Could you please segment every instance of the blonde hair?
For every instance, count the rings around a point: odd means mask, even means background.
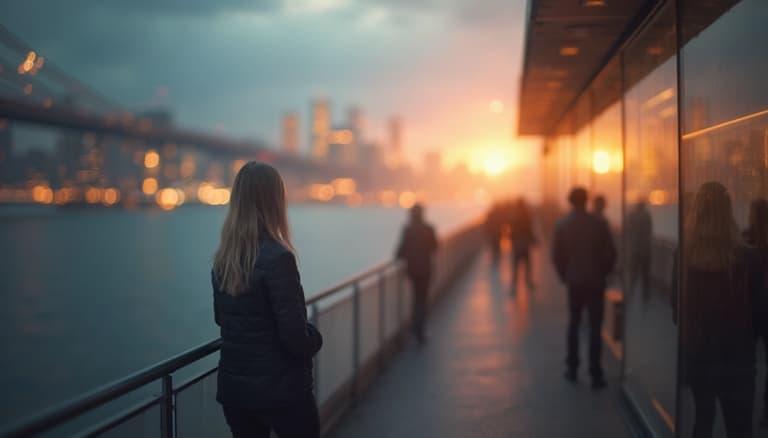
[[[741,242],[738,226],[733,215],[731,199],[725,186],[717,182],[707,182],[701,186],[693,199],[693,204],[685,219],[685,251],[684,256],[689,266],[708,271],[727,271],[734,262],[736,254]]]
[[[251,287],[256,263],[259,251],[259,240],[265,236],[272,238],[289,250],[294,251],[290,236],[287,214],[284,183],[276,169],[268,164],[250,161],[240,169],[233,184],[228,212],[222,228],[220,244],[214,256],[213,271],[220,288],[233,297],[244,293]]]

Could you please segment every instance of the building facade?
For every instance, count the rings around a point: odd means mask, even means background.
[[[722,288],[711,293],[722,294],[722,312],[707,312],[701,302],[703,292],[685,287],[692,280],[693,252],[702,221],[710,220],[703,208],[709,188],[725,187],[739,231],[749,228],[751,204],[768,198],[768,63],[768,2],[761,0],[699,0],[574,2],[530,1],[519,133],[544,136],[542,180],[547,225],[568,209],[566,197],[573,186],[583,186],[593,194],[603,194],[608,200],[607,214],[622,249],[618,274],[611,287],[621,291],[623,316],[612,321],[623,326],[623,335],[608,340],[622,365],[621,387],[625,404],[652,437],[695,437],[694,424],[714,430],[714,436],[727,437],[726,427],[750,423],[755,437],[768,435],[760,421],[765,412],[766,342],[756,344],[756,378],[749,367],[737,371],[736,359],[716,356],[745,341],[733,326],[733,319],[763,326],[765,298],[750,298],[747,305],[752,311],[730,320],[724,314],[738,307],[739,294]],[[718,360],[725,364],[719,372],[732,375],[744,384],[726,383],[728,378],[712,377],[702,390],[702,373]],[[709,351],[708,363],[694,354],[701,342],[720,343],[722,348]],[[642,240],[650,241],[650,258],[637,256]],[[726,394],[710,407],[705,389]],[[652,231],[639,231],[638,218],[650,218]],[[642,262],[650,265],[650,285],[643,283]],[[743,417],[727,419],[723,413],[747,413]],[[709,333],[706,341],[693,341],[703,333]],[[757,215],[757,223],[768,221]],[[714,419],[708,426],[705,415]]]

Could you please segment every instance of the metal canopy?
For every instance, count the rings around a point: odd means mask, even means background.
[[[530,0],[526,44],[520,102],[518,135],[548,135],[569,106],[607,61],[639,14],[650,2],[646,0]]]

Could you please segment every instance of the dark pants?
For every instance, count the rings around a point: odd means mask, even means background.
[[[526,249],[527,250],[519,250],[513,251],[512,284],[514,289],[517,285],[518,272],[521,264],[525,263],[524,273],[526,285],[532,286],[532,270],[530,256],[530,251]]]
[[[429,295],[430,277],[430,273],[411,273],[409,276],[411,283],[413,292],[412,299],[412,329],[414,334],[419,340],[423,340],[425,335],[424,330],[426,322],[428,297]]]
[[[601,331],[603,320],[605,287],[601,285],[592,285],[590,286],[569,286],[569,320],[567,336],[567,353],[566,364],[570,370],[577,371],[579,364],[579,331],[582,314],[585,306],[588,312],[589,320],[589,349],[590,375],[595,379],[602,379],[603,373],[601,362],[602,346]]]
[[[719,401],[728,438],[752,438],[752,430],[753,397],[754,387],[754,376],[745,376],[741,377],[692,379],[690,386],[693,394],[695,406],[695,416],[693,434],[693,438],[711,438],[713,434],[713,427],[716,414],[716,401]]]
[[[766,358],[766,364],[768,367],[768,320],[765,319],[765,317],[760,317],[757,323],[757,338],[758,342],[762,341],[764,347]],[[768,376],[765,380],[765,387],[763,391],[763,395],[762,399],[764,403],[764,409],[768,410]]]
[[[318,438],[320,433],[318,412],[314,396],[310,393],[294,405],[276,408],[252,410],[228,406],[223,407],[225,417],[234,438],[269,438],[271,430],[275,432],[279,438]]]

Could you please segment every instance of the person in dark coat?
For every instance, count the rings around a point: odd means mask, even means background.
[[[758,291],[753,308],[754,321],[757,340],[762,342],[764,349],[768,354],[768,201],[764,199],[754,199],[750,206],[747,229],[742,234],[745,243],[754,249],[758,261],[757,266],[759,270],[758,281]],[[768,426],[768,378],[762,395],[763,404],[760,422],[762,426]]]
[[[284,186],[281,177],[273,167],[263,163],[249,162],[238,172],[232,190],[229,210],[221,232],[221,241],[214,258],[212,277],[215,322],[220,326],[222,343],[218,374],[217,401],[222,404],[225,417],[234,438],[269,437],[272,430],[281,438],[304,438],[319,437],[319,417],[313,390],[313,357],[322,347],[322,336],[308,321],[303,291],[288,227]]]
[[[413,332],[420,344],[425,342],[425,329],[427,308],[432,272],[432,257],[438,247],[438,241],[433,227],[424,221],[423,208],[420,204],[415,204],[410,211],[410,221],[404,228],[396,253],[397,258],[405,261],[413,292],[412,303]]]
[[[573,210],[557,223],[554,233],[552,247],[552,259],[559,277],[568,288],[569,316],[567,335],[566,379],[575,383],[579,364],[579,326],[584,308],[588,310],[589,318],[590,372],[593,388],[598,389],[604,387],[605,383],[601,361],[602,348],[601,331],[603,321],[606,280],[616,261],[616,249],[609,229],[606,222],[587,212],[586,208],[588,195],[585,189],[577,187],[570,192],[569,201]]]
[[[518,272],[523,264],[525,281],[529,291],[534,289],[530,251],[533,246],[537,244],[537,240],[533,230],[533,226],[529,208],[524,199],[519,199],[515,204],[512,213],[510,228],[511,228],[510,236],[512,243],[512,290],[514,291],[517,286]]]
[[[676,275],[672,290],[679,290],[679,294],[672,294],[673,313],[680,324],[681,380],[691,388],[695,408],[693,438],[711,437],[719,401],[728,438],[752,438],[752,418],[755,378],[755,338],[752,308],[759,283],[756,253],[741,243],[738,227],[733,216],[730,197],[725,187],[717,182],[708,182],[701,186],[687,215],[684,229],[683,250],[684,268],[681,274],[682,287],[678,288]]]

